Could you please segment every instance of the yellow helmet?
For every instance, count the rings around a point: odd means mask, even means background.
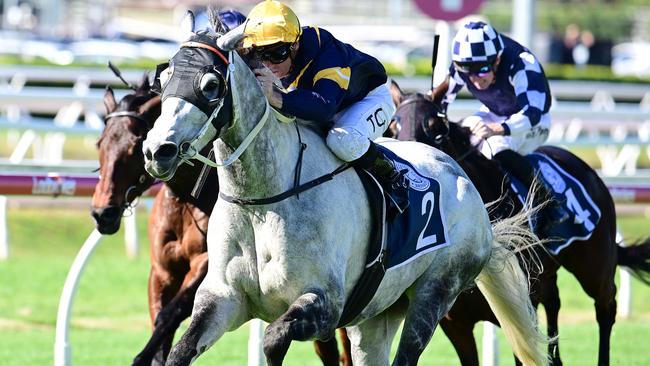
[[[265,0],[254,7],[248,15],[244,31],[245,36],[243,44],[244,49],[253,46],[261,47],[281,42],[292,43],[298,40],[301,33],[301,29],[299,21],[296,15],[287,5],[275,0]]]

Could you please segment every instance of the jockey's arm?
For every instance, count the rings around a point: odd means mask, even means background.
[[[433,90],[432,95],[434,101],[438,101],[440,105],[442,111],[446,113],[448,105],[452,103],[455,100],[458,93],[465,85],[464,81],[460,77],[455,69],[453,65],[449,69],[449,73],[443,82]]]
[[[434,103],[440,105],[449,88],[449,81],[450,77],[448,74],[444,81],[437,86],[427,92],[427,99],[431,100]]]
[[[304,119],[319,122],[330,122],[337,112],[345,91],[333,82],[329,80],[322,80],[316,83],[315,89],[297,88],[285,94],[282,94],[282,112]]]
[[[305,67],[315,71],[313,78],[309,83],[303,81],[287,93],[282,95],[282,111],[299,118],[318,122],[329,123],[338,111],[343,100],[348,86],[346,80],[341,79],[339,75],[345,75],[349,80],[351,71],[342,59],[341,52],[337,47],[331,45],[324,47],[318,55]]]
[[[520,136],[527,133],[540,122],[547,99],[551,98],[550,91],[544,87],[548,82],[542,72],[537,60],[530,53],[526,53],[517,59],[517,62],[512,69],[510,80],[515,92],[518,112],[512,114],[504,121],[505,129],[504,135]]]

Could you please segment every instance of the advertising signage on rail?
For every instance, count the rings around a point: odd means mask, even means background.
[[[434,19],[449,21],[453,21],[458,20],[466,16],[477,12],[483,0],[414,0],[417,7],[424,13]]]

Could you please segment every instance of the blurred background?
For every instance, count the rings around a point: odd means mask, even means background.
[[[66,65],[104,63],[109,59],[131,65],[150,66],[154,62],[169,57],[175,48],[176,29],[181,17],[188,8],[201,13],[207,1],[194,0],[1,0],[0,5],[2,46],[0,52],[3,62]],[[650,63],[644,61],[650,53],[650,0],[575,0],[527,1],[433,0],[430,7],[447,12],[445,20],[454,12],[463,13],[468,6],[476,9],[471,15],[488,21],[498,30],[513,35],[532,49],[547,67],[551,78],[610,79],[625,77],[650,78]],[[426,74],[431,53],[432,35],[444,20],[438,20],[424,12],[418,5],[428,1],[400,0],[375,1],[371,0],[286,0],[305,24],[319,25],[332,31],[335,35],[372,53],[382,60],[393,73],[409,75]],[[249,0],[224,0],[214,4],[237,9],[245,13],[257,2]],[[513,7],[528,2],[516,12],[528,21],[523,32],[516,29],[517,16],[513,18]],[[453,31],[464,19],[449,23]]]

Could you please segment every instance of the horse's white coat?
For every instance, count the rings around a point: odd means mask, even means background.
[[[210,219],[208,235],[209,271],[196,296],[192,323],[170,357],[179,363],[199,356],[182,348],[192,346],[200,354],[226,332],[255,317],[271,322],[282,316],[293,304],[314,303],[332,318],[311,337],[324,338],[332,334],[345,301],[363,270],[370,229],[370,214],[363,187],[353,170],[348,170],[329,182],[275,204],[259,206],[239,206],[219,199]],[[441,187],[441,205],[451,245],[419,257],[410,264],[387,272],[374,298],[354,322],[359,326],[350,328],[355,365],[387,365],[391,340],[403,316],[408,316],[405,328],[395,362],[408,355],[410,345],[424,348],[440,317],[446,313],[459,291],[469,286],[490,258],[493,242],[491,226],[480,196],[463,171],[451,158],[435,149],[419,143],[390,141],[383,144],[408,160],[423,174],[437,178]],[[242,198],[262,198],[282,193],[292,187],[299,150],[295,126],[279,123],[272,112],[264,129],[237,162],[218,171],[221,191],[229,195]],[[247,65],[237,55],[230,80],[233,97],[233,124],[214,144],[217,162],[224,159],[237,147],[263,114],[267,102]],[[193,138],[208,116],[181,99],[169,98],[163,103],[162,114],[147,137],[146,146],[154,147],[170,143],[178,145]],[[304,153],[301,183],[332,171],[341,164],[327,148],[322,137],[312,130],[300,126],[301,139],[308,146]],[[174,162],[148,161],[149,172],[163,176],[175,171]],[[408,311],[390,308],[405,293],[410,300]],[[418,318],[420,312],[428,313],[435,325]]]

